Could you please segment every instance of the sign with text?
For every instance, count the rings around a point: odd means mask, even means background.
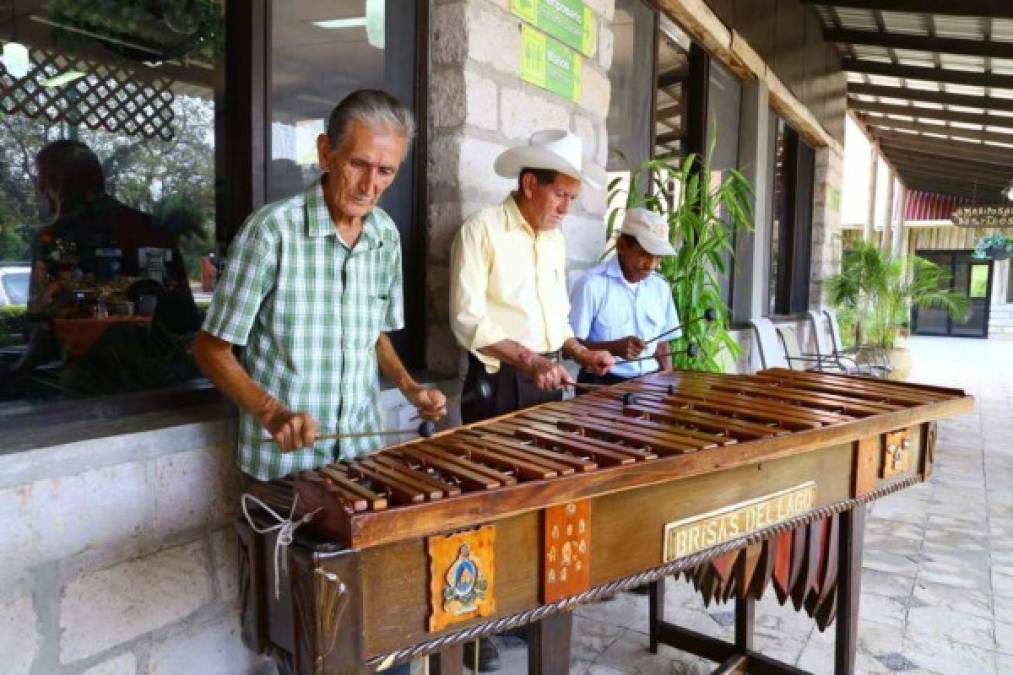
[[[521,32],[521,78],[525,81],[575,102],[580,101],[580,87],[582,62],[579,54],[535,29],[525,25]]]
[[[511,0],[511,11],[518,17],[570,47],[588,57],[593,56],[596,48],[597,25],[593,12],[579,0]]]
[[[815,506],[816,494],[816,482],[810,481],[797,486],[707,513],[667,524],[664,533],[663,562],[670,562],[780,523],[784,521],[812,510]]]

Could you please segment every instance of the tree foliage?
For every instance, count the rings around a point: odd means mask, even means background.
[[[53,125],[18,115],[0,117],[0,260],[29,260],[32,235],[39,224],[34,158],[44,145],[55,140],[74,136],[93,150],[102,162],[107,192],[127,205],[152,214],[159,221],[182,226],[176,231],[191,279],[199,277],[199,257],[212,251],[215,213],[214,177],[214,107],[212,101],[193,96],[177,95],[173,103],[176,120],[173,139],[169,141],[127,136],[82,128],[71,128],[67,124]]]

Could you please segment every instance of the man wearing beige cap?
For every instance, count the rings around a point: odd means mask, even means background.
[[[492,392],[488,397],[471,395],[462,408],[462,419],[469,423],[562,397],[560,390],[571,378],[559,362],[563,356],[574,359],[587,371],[604,375],[615,361],[607,351],[586,348],[576,340],[570,327],[565,268],[565,240],[558,228],[584,184],[600,187],[583,168],[583,156],[580,138],[560,129],[533,133],[528,144],[504,151],[493,164],[497,174],[518,180],[517,188],[501,204],[480,210],[465,221],[451,248],[450,324],[458,342],[469,352],[469,368],[465,382],[465,394],[481,390]],[[479,388],[482,379],[491,386]]]
[[[627,210],[616,244],[617,255],[589,271],[575,284],[571,297],[571,324],[575,335],[588,349],[605,349],[617,359],[615,367],[605,375],[582,370],[577,380],[588,383],[612,384],[656,370],[672,368],[668,340],[650,341],[655,337],[677,326],[678,320],[668,280],[656,273],[662,257],[676,254],[669,240],[669,229],[666,219],[661,215],[641,208]]]

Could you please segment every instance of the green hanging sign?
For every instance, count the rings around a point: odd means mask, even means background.
[[[596,19],[592,11],[579,0],[511,0],[511,11],[518,17],[587,57],[592,57],[596,49],[597,35]]]
[[[525,81],[575,102],[579,102],[582,62],[580,55],[571,49],[526,25],[521,30],[521,78]]]

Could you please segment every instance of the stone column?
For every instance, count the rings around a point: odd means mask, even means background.
[[[876,208],[876,201],[878,182],[877,178],[879,161],[878,143],[874,142],[870,144],[869,190],[868,188],[869,202],[867,213],[867,218],[864,224],[862,234],[862,241],[867,243],[873,240]]]
[[[771,169],[773,162],[770,156],[770,114],[768,88],[763,81],[751,80],[743,83],[740,111],[739,138],[739,168],[752,187],[754,196],[753,211],[753,232],[737,232],[735,246],[735,274],[737,280],[733,287],[732,316],[734,322],[743,322],[762,315],[769,276]]]
[[[814,203],[812,229],[809,305],[817,309],[828,304],[824,288],[824,281],[840,269],[842,250],[840,193],[843,182],[844,162],[843,152],[839,152],[828,147],[816,148],[814,183]]]
[[[435,372],[450,373],[459,370],[461,354],[449,328],[449,248],[463,220],[482,207],[501,202],[516,183],[499,177],[493,171],[494,158],[507,147],[526,143],[530,134],[538,129],[555,128],[571,130],[584,140],[585,159],[604,172],[607,155],[606,121],[610,96],[608,73],[612,58],[614,0],[583,0],[595,14],[599,25],[598,47],[594,57],[582,59],[580,102],[575,103],[520,80],[520,19],[511,14],[509,0],[457,0],[434,2],[430,21],[431,61],[429,89],[428,188],[429,192],[427,270],[427,367]],[[596,262],[604,246],[605,191],[591,191],[585,187],[562,227],[567,243],[569,276],[571,283],[576,275]]]

